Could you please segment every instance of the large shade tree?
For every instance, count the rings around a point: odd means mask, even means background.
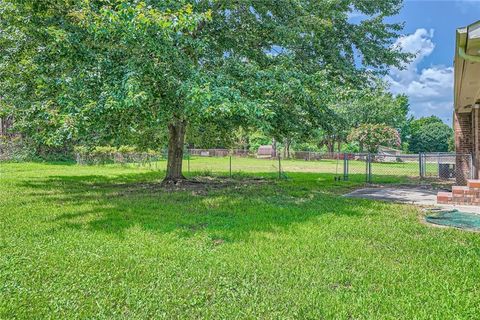
[[[230,125],[264,127],[276,135],[286,134],[298,127],[305,131],[304,125],[287,127],[289,121],[299,124],[326,125],[328,121],[327,100],[333,99],[326,88],[337,85],[368,86],[375,74],[385,72],[389,66],[399,66],[409,57],[392,46],[403,25],[385,22],[385,18],[397,14],[401,6],[401,0],[265,0],[261,1],[231,0],[41,0],[0,0],[0,98],[1,108],[15,115],[18,129],[39,144],[55,146],[71,143],[121,143],[134,137],[142,141],[154,141],[155,131],[168,133],[168,165],[166,181],[182,180],[182,159],[185,134],[188,126],[198,126],[220,118]],[[352,12],[360,13],[366,18],[353,24],[349,17]],[[284,93],[285,83],[291,84]]]

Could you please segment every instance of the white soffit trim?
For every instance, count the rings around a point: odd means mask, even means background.
[[[480,98],[480,20],[466,27],[457,29],[456,36],[456,46],[454,66],[455,71],[454,82],[454,103],[456,112],[471,112],[473,106]]]

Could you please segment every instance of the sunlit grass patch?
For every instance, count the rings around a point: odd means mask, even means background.
[[[192,189],[165,190],[160,186],[164,173],[141,167],[113,166],[79,166],[67,164],[0,164],[0,318],[331,318],[474,318],[478,311],[478,291],[480,260],[480,239],[477,234],[429,227],[419,223],[420,212],[416,207],[341,197],[344,193],[363,184],[362,176],[351,176],[349,181],[334,181],[331,173],[290,173],[287,179],[278,179],[274,172],[243,172],[230,178],[226,173],[214,173],[206,177],[191,171],[190,178],[205,182],[201,191]],[[393,176],[391,182],[402,182]]]

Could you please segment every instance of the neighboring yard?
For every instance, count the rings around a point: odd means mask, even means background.
[[[343,174],[343,160],[329,160],[327,159],[318,161],[292,160],[281,159],[281,164],[282,170],[286,172],[305,172],[320,173]],[[232,172],[278,172],[278,160],[232,157]],[[383,175],[418,175],[418,163],[413,162],[393,163],[379,163],[372,164],[377,173]],[[229,171],[229,157],[220,158],[210,157],[193,157],[190,162],[192,171],[200,171],[204,170],[217,171]],[[350,172],[354,174],[364,174],[366,170],[366,165],[364,161],[350,160]],[[188,161],[184,161],[186,169],[188,166]],[[166,165],[162,163],[163,167]]]
[[[421,213],[416,207],[340,197],[343,193],[360,185],[361,181],[334,182],[331,173],[289,173],[288,166],[310,166],[315,171],[315,162],[292,161],[284,164],[289,180],[276,180],[275,162],[266,160],[262,166],[252,161],[250,177],[239,175],[234,180],[203,177],[208,183],[187,185],[185,190],[168,192],[159,185],[164,173],[152,171],[147,167],[95,166],[91,167],[66,164],[0,164],[0,318],[177,318],[181,319],[270,318],[345,318],[476,318],[480,309],[480,238],[478,233],[426,226],[420,222]],[[208,167],[200,165],[201,161],[223,161],[228,172],[228,159],[199,159],[190,163],[208,171]],[[335,173],[335,160],[329,165]]]

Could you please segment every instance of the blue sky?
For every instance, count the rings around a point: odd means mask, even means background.
[[[472,23],[480,19],[480,0],[404,0],[404,6],[400,14],[392,18],[393,21],[405,21],[405,27],[403,33],[406,35],[397,42],[404,50],[417,53],[417,57],[404,71],[392,70],[387,78],[391,83],[391,90],[395,93],[406,93],[410,99],[411,114],[417,117],[432,115],[437,115],[448,124],[452,124],[453,92],[453,61],[455,46],[455,29]]]

